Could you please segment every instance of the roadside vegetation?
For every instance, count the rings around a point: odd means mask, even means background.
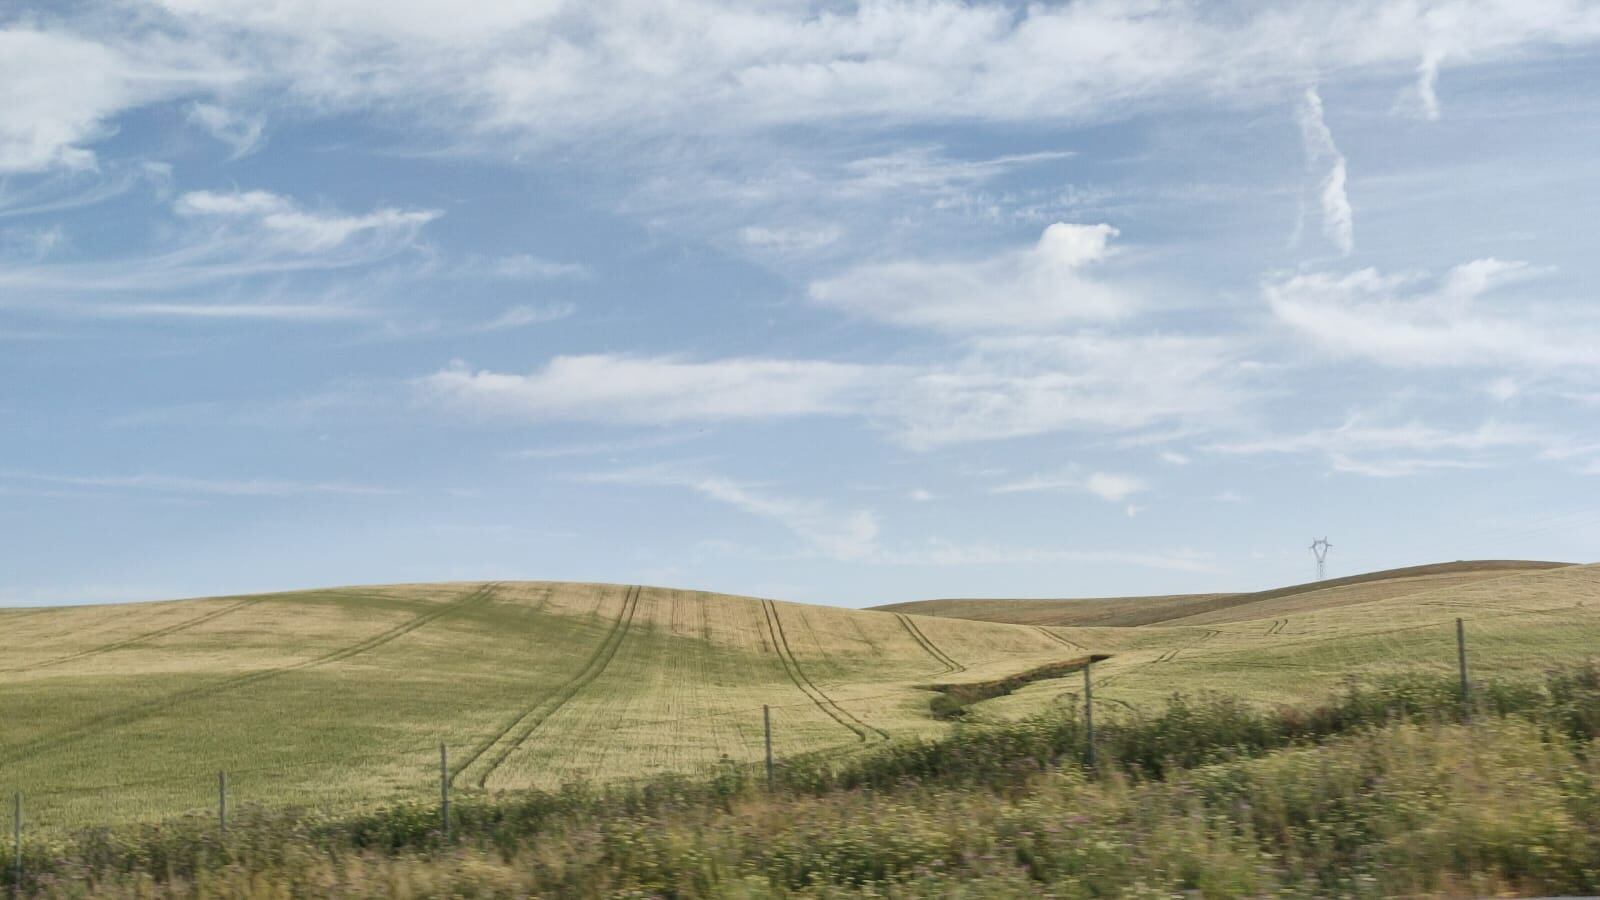
[[[1070,708],[1012,723],[958,725],[944,738],[892,742],[852,758],[811,757],[782,764],[770,793],[761,770],[730,761],[699,778],[661,777],[638,784],[468,797],[455,807],[450,836],[441,833],[435,806],[407,803],[350,819],[282,809],[246,809],[223,839],[206,817],[82,832],[26,848],[24,892],[44,896],[644,896],[689,897],[868,896],[1154,896],[1194,890],[1206,897],[1579,894],[1600,891],[1600,667],[1585,663],[1529,679],[1481,685],[1467,722],[1453,680],[1421,675],[1348,682],[1336,697],[1319,705],[1271,709],[1213,694],[1173,696],[1157,711],[1108,718],[1097,732],[1097,769],[1086,767],[1084,723]],[[15,861],[0,853],[8,880]]]

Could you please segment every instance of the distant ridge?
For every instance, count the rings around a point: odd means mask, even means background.
[[[1096,598],[1020,599],[955,598],[905,602],[872,607],[877,610],[983,621],[1056,626],[1108,626],[1125,627],[1165,623],[1204,624],[1260,617],[1274,611],[1260,609],[1271,601],[1324,592],[1320,606],[1333,607],[1436,588],[1469,583],[1521,572],[1561,568],[1574,564],[1561,562],[1518,560],[1470,560],[1410,566],[1293,585],[1256,592]]]

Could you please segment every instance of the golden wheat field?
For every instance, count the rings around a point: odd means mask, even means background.
[[[395,585],[138,604],[0,611],[0,789],[23,792],[33,829],[158,819],[213,806],[217,772],[227,770],[233,802],[317,807],[338,811],[437,794],[440,742],[449,750],[447,777],[455,792],[491,792],[704,771],[725,761],[754,765],[763,756],[763,706],[770,708],[776,756],[854,753],[890,742],[940,734],[955,725],[929,714],[930,685],[985,681],[1099,653],[1109,657],[1092,668],[1097,700],[1110,714],[1151,707],[1175,691],[1220,690],[1267,702],[1303,700],[1338,689],[1348,676],[1412,669],[1454,671],[1456,617],[1466,620],[1474,678],[1513,677],[1592,652],[1600,620],[1600,565],[1408,574],[1262,595],[1227,607],[1163,607],[1174,616],[1148,624],[1059,626],[962,618],[837,608],[642,586],[532,582]],[[972,718],[1017,717],[1078,698],[1082,675],[1046,679],[972,707]]]

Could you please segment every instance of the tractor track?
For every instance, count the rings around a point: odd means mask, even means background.
[[[488,603],[499,583],[488,583],[458,600],[416,616],[406,622],[366,639],[320,656],[287,665],[268,668],[184,690],[83,721],[63,732],[44,735],[0,753],[0,764],[12,764],[40,751],[58,748],[106,729],[139,721],[188,701],[216,695],[290,673],[342,661],[385,645],[446,615]]]
[[[32,671],[83,659],[174,634],[215,619],[242,608],[261,602],[265,597],[256,597],[243,600],[219,610],[214,610],[169,626],[133,636],[85,650],[25,665],[0,669],[0,674],[5,674]]]
[[[1287,623],[1287,618],[1282,619],[1277,619],[1272,622],[1265,634],[1271,636],[1280,634]]]
[[[910,635],[928,654],[945,667],[941,672],[935,673],[935,677],[952,674],[958,674],[966,671],[966,667],[947,654],[925,635],[909,616],[897,612],[896,616]]]
[[[873,731],[884,740],[889,739],[889,732],[867,724],[846,710],[819,688],[804,671],[789,644],[774,602],[763,598],[761,602],[774,647],[791,680],[819,709],[856,735],[859,741],[866,742]]]
[[[1220,635],[1220,631],[1207,629],[1206,633],[1197,639],[1183,645],[1170,649],[1151,661],[1152,665],[1173,661],[1180,653],[1198,646]]]
[[[494,736],[473,750],[448,776],[451,783],[491,749],[509,737],[509,741],[494,754],[476,780],[477,788],[486,788],[488,778],[547,721],[568,702],[603,673],[617,653],[632,624],[643,588],[638,585],[627,587],[622,607],[607,634],[589,658],[584,668],[550,695],[522,711]]]
[[[1085,652],[1089,652],[1089,648],[1048,630],[1042,626],[1033,626],[1037,631],[1049,639],[1064,646]]]

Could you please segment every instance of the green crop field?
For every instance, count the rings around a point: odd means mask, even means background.
[[[0,789],[23,791],[35,830],[157,819],[211,807],[217,770],[228,770],[235,802],[350,810],[436,792],[439,742],[451,750],[450,779],[456,792],[493,792],[704,771],[724,761],[753,765],[762,757],[762,706],[771,706],[777,756],[854,753],[890,742],[942,734],[955,725],[930,711],[931,685],[978,684],[1104,654],[1093,670],[1097,698],[1110,714],[1157,707],[1173,691],[1221,690],[1263,702],[1304,700],[1337,691],[1347,676],[1405,670],[1454,671],[1454,619],[1466,619],[1476,677],[1512,678],[1593,653],[1600,628],[1600,566],[1491,565],[1406,572],[1235,598],[1233,603],[1157,601],[1167,618],[1135,624],[1041,625],[1034,609],[1015,622],[956,619],[959,609],[852,610],[638,586],[526,582],[383,586],[125,605],[0,611]],[[1007,719],[1076,699],[1082,675],[1044,679],[970,707],[969,716]]]

